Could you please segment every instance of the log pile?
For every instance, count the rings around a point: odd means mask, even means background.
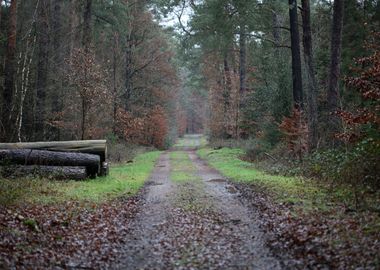
[[[89,140],[85,141],[42,142],[18,143],[0,143],[0,175],[4,177],[10,176],[15,177],[24,176],[30,174],[36,174],[45,177],[52,177],[56,179],[83,179],[88,177],[93,178],[97,176],[103,176],[108,174],[108,164],[106,161],[107,149],[105,140]]]

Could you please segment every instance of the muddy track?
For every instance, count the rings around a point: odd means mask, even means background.
[[[170,151],[162,154],[156,166],[146,187],[146,193],[144,202],[132,226],[122,258],[114,268],[125,269],[281,269],[280,263],[270,252],[266,246],[265,235],[259,228],[256,213],[241,203],[239,191],[231,185],[216,171],[207,166],[203,161],[199,159],[194,151],[184,148],[180,153],[188,166],[178,167],[175,159],[173,163]],[[191,175],[190,179],[181,182],[171,181],[171,174],[173,170]]]

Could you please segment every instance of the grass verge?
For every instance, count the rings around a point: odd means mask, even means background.
[[[133,195],[137,193],[151,173],[155,163],[161,152],[155,151],[145,153],[137,156],[132,163],[114,166],[110,170],[110,174],[106,177],[101,177],[93,180],[79,181],[56,181],[52,180],[35,178],[17,179],[0,179],[0,205],[13,205],[25,203],[38,203],[42,204],[57,203],[71,200],[97,203],[125,195]]]
[[[225,176],[233,181],[257,184],[258,185],[267,189],[274,194],[276,199],[282,202],[298,204],[302,204],[306,208],[326,208],[326,199],[328,195],[327,190],[308,180],[296,177],[291,177],[276,175],[272,175],[256,169],[252,163],[240,159],[241,156],[244,155],[244,151],[240,149],[224,148],[218,150],[214,150],[210,148],[202,148],[197,152],[200,157],[208,161],[209,165],[210,165],[219,171]]]

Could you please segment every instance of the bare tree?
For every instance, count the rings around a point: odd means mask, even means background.
[[[10,4],[9,11],[8,38],[7,42],[7,46],[5,58],[4,82],[3,101],[2,116],[2,120],[3,140],[10,141],[14,130],[14,125],[12,125],[12,118],[11,120],[12,112],[13,95],[15,80],[14,76],[16,69],[16,61],[15,57],[16,51],[16,45],[17,23],[17,0],[12,0]]]

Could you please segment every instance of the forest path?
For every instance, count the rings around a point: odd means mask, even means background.
[[[124,269],[281,269],[280,264],[270,253],[265,244],[265,236],[259,228],[255,212],[243,205],[239,199],[239,192],[231,185],[216,171],[207,166],[196,154],[192,149],[201,142],[199,134],[185,137],[181,146],[177,146],[175,151],[169,151],[162,154],[154,170],[148,183],[143,205],[134,221],[129,235],[126,240],[127,244],[123,258],[116,267]]]

